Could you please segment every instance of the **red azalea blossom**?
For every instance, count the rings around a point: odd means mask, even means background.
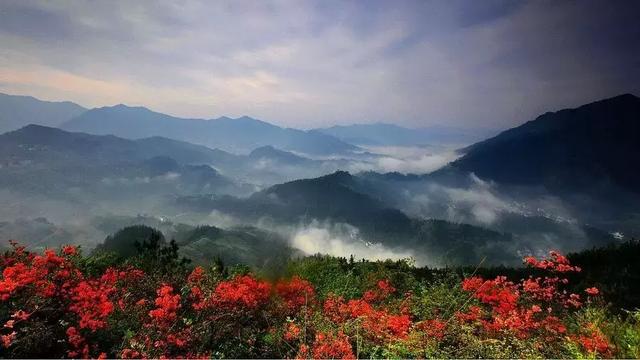
[[[390,315],[386,314],[382,316],[382,319],[386,320],[386,326],[389,331],[394,337],[401,338],[405,338],[407,335],[412,323],[408,315]]]
[[[595,296],[599,294],[599,289],[595,287],[591,287],[586,289],[585,290],[585,291],[588,295],[593,296]]]
[[[249,308],[255,308],[265,303],[269,298],[271,289],[270,284],[266,282],[258,280],[248,274],[242,276],[238,276],[231,280],[219,283],[214,292],[214,301],[216,305],[227,307],[232,307],[243,306]]]
[[[75,348],[78,348],[84,341],[83,337],[81,336],[75,327],[69,327],[66,332],[68,339],[69,343]]]
[[[157,297],[155,301],[156,309],[150,311],[148,315],[156,320],[158,324],[166,326],[170,325],[174,321],[176,320],[177,316],[176,312],[180,307],[180,295],[174,295],[172,286],[164,285],[157,290]]]
[[[356,299],[346,302],[340,297],[330,296],[325,301],[323,308],[325,315],[335,323],[342,323],[350,319],[361,319],[363,328],[368,331],[372,338],[379,342],[384,341],[393,337],[400,338],[406,337],[412,324],[410,317],[404,314],[396,315],[390,314],[387,310],[383,309],[378,310],[365,300],[360,300]]]
[[[456,316],[460,321],[465,322],[473,322],[477,321],[481,318],[482,314],[482,309],[478,306],[471,306],[468,310],[467,312],[458,312],[457,311]]]
[[[190,283],[197,283],[203,280],[204,276],[204,269],[200,266],[198,266],[194,268],[194,269],[189,275],[186,280]]]
[[[68,340],[67,340],[72,350],[69,350],[67,355],[72,358],[80,356],[84,358],[89,358],[89,346],[85,343],[85,339],[80,334],[75,327],[69,327],[66,332]]]
[[[73,302],[69,309],[80,317],[79,324],[80,328],[87,328],[94,331],[105,327],[107,317],[113,312],[114,308],[113,302],[108,298],[115,290],[114,284],[103,281],[90,280],[88,281],[82,281],[72,290],[72,298]]]
[[[285,340],[290,341],[292,341],[298,339],[301,333],[301,329],[295,324],[293,323],[289,323],[285,332],[284,335]]]
[[[462,288],[466,291],[473,292],[473,296],[483,303],[491,305],[496,313],[501,314],[505,314],[515,309],[519,296],[519,292],[514,283],[507,281],[506,277],[498,277],[493,280],[484,280],[478,277],[463,280]]]
[[[17,320],[23,320],[21,321],[27,320],[30,316],[31,315],[22,310],[19,310],[17,311],[11,315],[11,317]]]
[[[589,326],[590,331],[590,335],[579,335],[576,339],[587,352],[592,353],[596,353],[602,355],[606,357],[610,356],[612,348],[607,339],[592,323]]]
[[[78,252],[77,247],[68,245],[62,247],[62,254],[66,255],[67,256],[73,256],[78,254]]]
[[[187,333],[182,333],[180,334],[169,334],[167,337],[167,342],[180,348],[185,347],[188,343],[188,338]]]
[[[326,333],[321,333],[317,334],[311,349],[311,354],[314,359],[355,359],[351,345],[347,336],[341,332],[336,333],[338,334]],[[301,347],[299,354],[299,358],[304,349]],[[305,355],[300,357],[306,357]]]
[[[375,289],[366,291],[363,295],[363,299],[368,302],[375,302],[382,301],[397,290],[391,285],[389,281],[385,279],[386,280],[379,280],[376,285],[377,286]]]
[[[524,257],[524,263],[532,267],[551,271],[562,272],[579,272],[582,270],[576,266],[571,266],[567,258],[556,251],[549,251],[549,259],[539,260],[533,257]]]
[[[126,348],[127,349],[123,349],[119,356],[123,359],[138,359],[143,357],[138,351]]]
[[[3,346],[6,348],[10,347],[16,336],[16,332],[14,331],[7,335],[1,335],[0,338],[1,341]]]
[[[289,312],[294,313],[300,310],[304,306],[308,306],[314,302],[315,298],[315,291],[311,283],[296,276],[294,276],[290,281],[279,281],[275,286],[276,293],[282,298]]]
[[[417,324],[416,323],[416,328],[420,330],[425,332],[428,337],[437,339],[441,339],[444,337],[447,325],[446,322],[442,321],[438,319],[433,319],[431,320],[426,320]]]
[[[208,302],[204,295],[204,293],[200,287],[196,286],[192,286],[190,289],[190,301],[191,299],[193,309],[197,310],[201,310],[207,307],[208,306]]]

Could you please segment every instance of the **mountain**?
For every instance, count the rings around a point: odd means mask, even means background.
[[[317,130],[323,133],[331,135],[351,144],[369,146],[415,146],[438,145],[458,145],[470,144],[495,134],[494,130],[486,129],[466,129],[444,126],[435,126],[411,129],[392,124],[378,123],[373,124],[358,124],[343,126],[335,126]]]
[[[401,211],[391,207],[375,196],[367,184],[357,177],[342,171],[317,178],[298,180],[270,187],[247,198],[204,196],[199,195],[181,197],[176,200],[178,207],[185,211],[208,214],[213,210],[242,219],[246,223],[272,223],[276,226],[313,227],[317,224],[335,224],[349,224],[358,230],[343,239],[348,249],[349,244],[356,243],[369,247],[379,244],[390,249],[411,250],[420,261],[427,261],[433,264],[476,263],[486,254],[490,254],[493,263],[518,261],[511,235],[498,232],[471,225],[453,223],[441,220],[411,218]]]
[[[247,153],[258,147],[270,145],[281,149],[316,155],[344,154],[357,150],[355,146],[346,143],[334,137],[315,131],[305,131],[280,127],[245,116],[235,119],[224,117],[212,120],[192,119],[183,119],[155,112],[142,107],[129,107],[122,104],[111,107],[104,107],[90,110],[62,124],[62,129],[101,135],[110,134],[131,139],[158,136],[181,140],[237,153]]]
[[[288,242],[283,238],[275,233],[249,226],[243,226],[223,229],[212,226],[199,226],[194,229],[183,234],[178,242],[182,254],[198,264],[209,265],[216,259],[220,259],[226,265],[246,265],[266,271],[275,272],[282,272],[286,267],[287,261],[292,257],[301,253],[289,247]]]
[[[79,115],[88,110],[72,102],[52,102],[39,100],[33,97],[12,95],[4,94],[0,93],[0,133],[18,129],[29,124],[36,124],[50,126],[57,126]]]
[[[362,241],[382,244],[390,248],[411,249],[423,260],[428,256],[430,262],[472,264],[486,255],[492,264],[518,262],[519,254],[554,249],[573,251],[609,243],[614,240],[611,234],[579,220],[561,218],[562,212],[555,214],[554,203],[547,203],[545,198],[536,204],[536,198],[514,197],[488,185],[455,183],[450,185],[436,182],[430,177],[412,175],[363,173],[356,176],[343,171],[316,178],[297,180],[270,187],[247,198],[192,196],[178,199],[179,209],[207,214],[213,209],[250,223],[270,223],[294,226],[322,226],[331,228],[343,223],[354,226]]]
[[[146,193],[158,196],[165,193],[222,192],[237,190],[234,183],[206,164],[222,154],[218,151],[171,140],[154,138],[135,141],[119,138],[112,135],[100,136],[67,132],[59,129],[35,125],[30,125],[20,129],[0,135],[0,184],[7,189],[63,197],[74,188],[90,192],[86,197],[101,195],[108,197],[127,196],[131,192],[141,196]]]
[[[159,219],[152,217],[133,217],[109,216],[94,219],[95,223],[109,234],[102,243],[97,244],[93,252],[98,253],[107,251],[114,252],[120,256],[129,257],[137,253],[135,242],[141,243],[149,239],[152,235],[156,235],[161,245],[167,245],[171,239],[175,240],[179,248],[180,253],[197,264],[210,266],[220,259],[225,266],[242,265],[247,265],[265,272],[282,272],[290,259],[300,253],[290,247],[286,239],[275,233],[249,226],[238,226],[224,229],[209,225],[197,226],[180,223],[175,223],[166,219]],[[47,222],[42,219],[36,219],[31,222]],[[0,221],[0,235],[4,226]]]
[[[168,156],[181,163],[188,164],[210,164],[219,167],[229,166],[241,160],[241,156],[235,155],[218,149],[214,149],[201,145],[197,145],[182,141],[156,136],[134,140],[139,146],[138,151],[138,155],[143,158],[147,158],[157,156]]]
[[[26,160],[39,161],[37,160],[76,162],[82,159],[91,159],[95,161],[121,162],[127,160],[134,161],[147,159],[160,156],[170,157],[183,164],[200,164],[234,162],[238,160],[238,156],[216,149],[161,137],[153,137],[136,140],[129,140],[110,135],[100,136],[74,132],[70,132],[55,128],[37,125],[29,125],[17,130],[0,135],[0,154],[5,162]]]
[[[398,211],[387,208],[385,204],[357,190],[356,185],[357,179],[345,171],[339,171],[332,174],[311,179],[297,180],[273,186],[253,194],[249,198],[241,199],[230,197],[217,198],[213,199],[197,197],[181,199],[185,204],[192,208],[209,211],[211,206],[221,211],[244,219],[255,220],[266,216],[283,223],[307,219],[329,219],[340,222],[347,222],[357,226],[369,226],[374,227],[381,222],[390,224],[394,221],[398,222],[392,231],[402,231],[409,223],[409,219]]]
[[[313,160],[297,155],[293,153],[277,149],[272,146],[268,145],[254,149],[247,157],[253,160],[266,160],[273,161],[284,164],[292,166],[301,165],[307,165],[315,163]]]
[[[636,193],[640,192],[640,169],[637,165],[637,159],[640,159],[640,98],[630,94],[625,94],[574,108],[547,113],[518,127],[505,131],[494,137],[471,146],[464,150],[466,154],[450,165],[455,169],[474,173],[480,177],[507,184],[530,185],[542,185],[550,189],[561,191],[591,191],[602,186],[613,185]]]
[[[119,176],[119,164],[128,163],[128,169],[133,171],[132,164],[141,164],[137,170],[147,170],[156,175],[158,169],[152,170],[149,162],[146,166],[143,162],[156,157],[156,164],[163,158],[169,158],[179,165],[189,169],[191,174],[200,173],[210,173],[213,168],[220,175],[248,184],[264,187],[302,177],[320,176],[346,165],[345,160],[314,160],[270,146],[264,146],[255,149],[247,155],[236,155],[221,150],[157,136],[135,140],[130,140],[110,135],[92,135],[36,125],[30,125],[23,128],[0,136],[0,175],[10,173],[17,170],[20,164],[29,166],[22,168],[33,170],[37,167],[51,175],[62,166],[77,171],[87,172],[90,168],[92,173],[99,171],[106,173],[111,166],[113,173],[107,177]],[[26,182],[42,188],[42,179],[33,178]],[[63,173],[58,173],[63,184],[68,182]],[[104,168],[99,168],[96,164],[101,164]],[[150,173],[137,175],[144,177]],[[190,176],[183,179],[195,179]],[[256,189],[252,187],[246,191]],[[5,167],[3,172],[1,166]]]

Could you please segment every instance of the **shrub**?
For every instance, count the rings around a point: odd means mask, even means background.
[[[119,261],[83,258],[75,246],[34,254],[15,244],[13,249],[2,256],[0,286],[0,355],[4,357],[94,357],[151,358],[168,357],[302,358],[413,357],[462,358],[476,357],[507,358],[638,357],[640,345],[640,311],[615,315],[605,306],[598,289],[588,285],[578,293],[571,293],[570,274],[582,271],[561,254],[551,253],[548,259],[525,258],[525,263],[539,273],[515,281],[502,276],[486,278],[478,276],[459,277],[455,272],[442,272],[431,279],[419,281],[407,262],[358,262],[326,257],[313,257],[290,264],[290,277],[270,283],[247,271],[233,271],[226,277],[219,267],[189,269],[178,258],[176,248],[149,245],[139,256]],[[159,259],[166,261],[164,266],[149,266]]]

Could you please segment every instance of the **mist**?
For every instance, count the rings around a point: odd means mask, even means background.
[[[417,266],[424,266],[429,264],[424,255],[418,255],[414,251],[397,248],[390,248],[379,243],[372,243],[365,240],[361,237],[358,229],[350,224],[340,223],[331,224],[326,222],[322,223],[314,220],[311,224],[299,228],[292,234],[291,241],[291,246],[302,251],[307,255],[321,254],[347,258],[352,256],[356,259],[379,260],[409,260]]]

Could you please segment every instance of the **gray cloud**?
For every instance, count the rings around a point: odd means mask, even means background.
[[[91,107],[122,103],[147,106],[162,112],[189,117],[239,116],[246,114],[284,125],[305,128],[340,123],[386,121],[415,126],[445,123],[466,126],[507,127],[530,119],[540,113],[626,92],[640,93],[640,48],[634,45],[640,37],[640,6],[634,1],[482,1],[374,1],[370,2],[296,1],[189,1],[185,2],[115,1],[5,1],[0,4],[0,91],[27,94],[53,100],[72,100]]]

